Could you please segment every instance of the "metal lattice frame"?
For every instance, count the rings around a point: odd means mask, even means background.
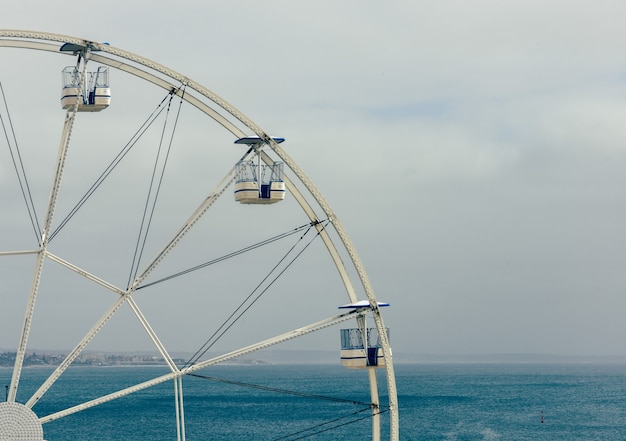
[[[70,43],[87,48],[85,52],[86,58],[136,76],[167,90],[175,91],[177,95],[203,112],[239,139],[248,134],[243,131],[237,121],[260,138],[285,164],[293,173],[319,206],[334,228],[354,267],[371,307],[375,324],[380,336],[383,353],[387,361],[385,369],[389,399],[390,425],[390,440],[395,441],[399,439],[397,396],[391,352],[383,320],[379,310],[374,292],[366,272],[353,244],[335,213],[317,188],[291,157],[269,136],[256,124],[224,99],[208,89],[183,75],[153,61],[129,52],[104,44],[64,35],[16,30],[0,30],[0,46],[30,49],[59,53],[59,44]],[[127,301],[150,335],[172,370],[176,373],[176,367],[152,331],[131,297],[132,288],[126,291],[118,289],[51,254],[44,249],[39,253],[39,259],[50,258],[120,294],[119,299],[94,327],[93,336],[104,325],[122,303]],[[355,290],[347,270],[333,241],[320,224],[315,224],[339,273],[351,302],[357,302]],[[319,220],[310,204],[294,182],[285,177],[285,185],[311,221],[315,223]],[[196,221],[208,208],[213,201],[205,201],[190,220]],[[138,286],[141,281],[158,262],[153,262],[135,282],[134,287]],[[85,340],[74,350],[74,358],[80,353],[89,340]],[[274,162],[266,153],[262,152],[262,159],[269,164]],[[180,239],[186,231],[180,231],[170,244]],[[12,389],[9,401],[14,401],[16,392]],[[35,273],[33,287],[35,292],[38,277]],[[71,125],[66,124],[67,136],[71,133]],[[170,250],[166,247],[161,254],[160,259]],[[189,90],[194,91],[206,100],[196,97]],[[370,375],[370,382],[375,384],[375,376]],[[71,353],[67,361],[68,366],[73,359]],[[183,93],[179,86],[184,85],[187,92]],[[38,398],[36,393],[31,400],[35,402]],[[12,388],[18,389],[16,381]],[[62,164],[62,158],[57,165]]]

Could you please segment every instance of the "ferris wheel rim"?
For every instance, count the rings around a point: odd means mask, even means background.
[[[382,338],[384,356],[390,361],[386,366],[387,381],[390,399],[391,425],[391,440],[397,439],[398,426],[397,399],[395,388],[395,377],[389,343],[387,339],[383,320],[378,309],[378,304],[367,275],[352,243],[345,230],[326,200],[300,168],[281,146],[255,123],[229,103],[213,92],[182,74],[153,61],[130,52],[106,44],[61,34],[19,30],[0,30],[0,46],[43,50],[60,53],[55,45],[47,43],[48,47],[41,41],[60,43],[72,43],[88,47],[91,52],[89,59],[123,71],[133,70],[133,64],[122,65],[118,60],[100,54],[106,54],[126,60],[144,67],[197,92],[231,116],[261,139],[283,160],[313,197],[322,209],[337,232],[352,261],[356,268],[368,301],[372,308],[376,325]],[[206,107],[200,109],[232,133],[235,137],[240,138],[250,135],[236,125],[220,120],[220,113],[210,114],[213,109]],[[301,194],[296,199],[309,218],[313,219],[314,211]],[[164,88],[175,86],[174,83],[164,83],[162,78],[157,75],[147,78],[140,75],[141,78]],[[354,290],[347,287],[348,295],[352,303],[359,301],[354,295]],[[297,195],[299,191],[294,184],[287,183],[289,189]],[[198,107],[188,95],[182,98]],[[340,272],[337,261],[333,258],[334,262]],[[265,162],[272,160],[265,157]]]

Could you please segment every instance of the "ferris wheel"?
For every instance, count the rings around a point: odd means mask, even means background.
[[[6,240],[0,241],[0,273],[5,281],[0,297],[6,306],[20,300],[20,312],[15,309],[0,327],[2,333],[16,337],[15,357],[4,401],[0,399],[0,439],[44,440],[45,425],[167,382],[174,384],[172,413],[178,441],[186,440],[184,380],[206,369],[285,344],[307,350],[309,339],[341,324],[353,324],[332,334],[339,347],[338,360],[369,388],[371,438],[398,440],[398,406],[390,342],[380,309],[388,305],[377,300],[362,263],[346,231],[322,194],[283,147],[284,137],[272,136],[218,95],[180,73],[145,58],[109,45],[64,35],[0,29],[0,46],[4,52],[29,54],[10,81],[4,81],[7,63],[0,75],[3,103],[1,115],[5,137],[0,175],[0,196],[6,213],[1,224]],[[64,408],[40,414],[38,405],[73,366],[91,358],[90,345],[98,341],[132,341],[130,329],[139,330],[168,371],[81,401],[80,397]],[[32,385],[24,379],[32,349],[47,344],[67,349],[41,384]],[[182,362],[176,355],[182,337],[198,350]],[[36,196],[39,182],[46,182],[46,197]],[[21,117],[14,111],[26,109],[28,115]],[[312,248],[321,252],[307,256]]]

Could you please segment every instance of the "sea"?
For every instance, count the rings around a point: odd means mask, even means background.
[[[400,440],[464,440],[593,441],[626,440],[626,363],[416,363],[395,365],[399,406]],[[183,381],[185,410],[185,434],[187,440],[371,440],[368,375],[363,371],[346,369],[336,365],[312,364],[260,364],[240,365],[213,366],[200,372],[201,377],[185,377]],[[127,440],[176,441],[176,425],[173,381],[168,381],[159,385],[43,425],[44,437],[50,441],[90,441]],[[76,367],[68,370],[32,410],[42,416],[166,373],[162,367],[146,366]],[[41,383],[50,370],[42,366],[23,370],[18,397],[20,402]],[[389,438],[389,418],[382,407],[383,440]],[[386,402],[385,371],[379,370],[382,402]],[[0,385],[10,382],[10,368],[0,368]]]

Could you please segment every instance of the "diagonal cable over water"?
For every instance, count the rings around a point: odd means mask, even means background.
[[[343,416],[321,423],[317,425],[279,438],[275,438],[271,441],[278,441],[290,439],[292,441],[300,440],[326,432],[364,420],[372,417],[372,414],[365,415],[346,422],[321,429],[320,428],[344,419],[352,417],[368,410],[370,410],[370,407],[353,412],[352,414]],[[382,414],[388,412],[388,410],[382,410],[376,414]],[[294,436],[299,436],[296,438],[291,438]],[[307,434],[306,432],[311,432]],[[317,431],[312,432],[313,430]]]
[[[273,387],[230,380],[209,376],[193,373],[188,373],[186,375],[216,382],[228,384],[272,392],[309,398],[314,398],[322,400],[360,405],[364,405],[369,407],[372,403],[340,398],[308,393]]]
[[[274,283],[302,254],[314,240],[318,237],[323,229],[318,231],[316,235],[286,264],[260,292],[258,292],[262,285],[277,271],[280,266],[313,227],[322,222],[318,221],[310,223],[307,229],[298,240],[259,283],[254,289],[240,304],[207,340],[197,352],[185,363],[184,368],[196,364],[205,353],[223,336],[267,291]]]

